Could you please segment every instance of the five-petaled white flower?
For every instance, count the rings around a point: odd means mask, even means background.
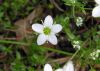
[[[74,66],[72,61],[68,61],[68,63],[63,66],[65,67],[57,69],[54,71],[74,71]],[[53,70],[50,64],[45,64],[44,69],[44,71],[53,71]]]
[[[57,44],[57,38],[55,34],[61,31],[62,30],[62,26],[59,24],[53,24],[53,20],[51,16],[49,14],[45,19],[43,25],[42,24],[38,24],[38,23],[32,25],[32,29],[36,32],[40,34],[37,39],[37,44],[40,45],[44,44],[47,40],[48,41],[52,44],[55,45]]]
[[[92,14],[93,17],[100,17],[100,0],[95,0],[95,1],[97,4],[97,6],[93,9]]]

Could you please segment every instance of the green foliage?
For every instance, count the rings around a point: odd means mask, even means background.
[[[12,62],[11,66],[12,64],[11,70],[14,71],[26,71],[25,68],[25,66],[21,60],[21,56],[20,56],[19,52],[16,52],[16,60],[15,58],[14,62]]]
[[[0,62],[7,63],[10,65],[11,71],[35,71],[39,68],[41,70],[43,70],[43,65],[49,62],[51,62],[56,66],[54,67],[56,68],[60,67],[60,64],[55,62],[54,64],[52,61],[53,61],[54,58],[54,61],[56,61],[56,57],[58,60],[59,58],[67,56],[74,61],[76,61],[80,62],[80,65],[85,67],[85,66],[89,65],[91,67],[89,71],[96,71],[94,67],[92,66],[95,64],[100,64],[100,53],[99,56],[94,60],[92,59],[90,55],[95,50],[100,50],[100,26],[98,23],[100,18],[96,19],[91,17],[92,8],[88,8],[87,5],[87,3],[91,1],[87,0],[62,0],[60,4],[60,0],[57,1],[58,5],[54,5],[48,1],[44,0],[38,1],[40,0],[4,0],[0,5],[0,53],[6,55],[7,57],[7,58],[5,57],[4,61],[0,61]],[[35,5],[41,5],[39,4],[43,5],[44,10],[42,15],[43,17],[39,16],[41,17],[35,18],[37,19],[32,22],[38,22],[39,19],[43,19],[45,15],[52,14],[54,18],[54,23],[59,23],[63,26],[63,30],[60,32],[65,34],[64,40],[67,41],[62,43],[68,44],[66,43],[69,42],[70,42],[71,46],[67,45],[69,46],[64,47],[65,48],[65,51],[59,50],[58,46],[59,46],[59,44],[63,45],[65,45],[60,43],[56,46],[50,46],[52,45],[46,46],[48,45],[40,46],[36,44],[37,34],[36,35],[34,31],[32,35],[32,40],[27,34],[27,37],[31,39],[27,40],[18,40],[13,41],[6,38],[4,37],[6,37],[5,33],[7,34],[11,34],[13,33],[8,33],[10,28],[10,32],[12,31],[12,28],[14,28],[13,24],[14,24],[16,20],[24,18],[37,6]],[[75,49],[75,53],[69,52],[66,49],[68,47],[70,48],[73,47],[73,41],[78,41],[80,42],[79,46],[81,47],[80,50]],[[76,20],[79,16],[83,18],[83,25],[79,27],[76,24]],[[61,6],[62,9],[64,9],[63,6],[66,8],[64,12],[61,12],[55,7],[60,8],[59,6]],[[59,38],[64,36],[62,35],[58,35],[61,33],[57,34],[58,40],[59,41],[64,41]],[[17,38],[16,35],[16,31],[14,29],[14,33],[15,35],[13,37]],[[52,30],[46,30],[45,33],[47,33],[51,31]],[[8,40],[3,40],[2,37],[5,39],[6,39]],[[50,57],[48,53],[52,54],[51,55]],[[5,32],[5,29],[6,30],[8,31]],[[0,69],[0,71],[2,71],[2,69]],[[60,47],[62,49],[63,47]],[[87,22],[88,19],[88,24]],[[4,31],[2,31],[3,29]],[[11,37],[13,36],[9,36]],[[57,67],[56,65],[57,63]],[[87,11],[88,10],[90,11]],[[92,20],[89,20],[90,19]],[[40,21],[39,22],[40,24]],[[30,34],[30,31],[29,32]],[[20,42],[21,41],[23,42]]]
[[[19,19],[24,17],[28,15],[29,13],[33,8],[32,6],[36,4],[38,1],[38,0],[37,1],[33,0],[32,1],[32,2],[31,4],[29,0],[13,0],[11,1],[5,0],[3,1],[2,2],[0,6],[0,23],[2,24],[4,28],[12,28],[13,23],[14,25],[13,21],[17,20],[19,17]],[[25,13],[25,11],[26,11],[26,12]],[[23,15],[23,13],[24,13],[24,14]]]
[[[40,48],[40,47],[35,44],[32,44],[31,48],[29,49],[31,50],[30,57],[29,57],[33,65],[35,64],[33,63],[38,64],[44,64],[44,63],[46,59],[46,57],[44,55],[43,57],[45,50]]]

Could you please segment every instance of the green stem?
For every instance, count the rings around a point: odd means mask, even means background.
[[[6,40],[0,40],[0,43],[7,44],[15,44],[20,45],[24,45],[28,46],[29,44],[21,42],[14,41]]]
[[[37,44],[33,44],[43,49],[44,49],[55,52],[66,55],[72,55],[72,53],[65,52],[60,50],[55,49],[46,47],[36,45]],[[11,44],[22,45],[29,46],[30,44],[22,42],[15,41],[5,40],[0,40],[0,43],[7,44]]]
[[[42,46],[43,50],[44,49],[55,52],[66,55],[72,55],[72,53],[67,52],[55,49],[46,47],[43,48]]]
[[[79,48],[73,55],[70,59],[71,60],[74,58],[79,51]]]
[[[75,5],[73,5],[72,8],[72,12],[74,19],[75,17]]]

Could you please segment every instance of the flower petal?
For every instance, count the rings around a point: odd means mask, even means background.
[[[56,45],[57,43],[57,37],[56,36],[52,34],[53,35],[48,36],[48,40],[51,44]]]
[[[49,64],[45,64],[44,69],[44,71],[53,71],[51,65]]]
[[[37,39],[37,44],[40,45],[44,44],[46,42],[47,38],[44,34],[40,34]]]
[[[61,68],[57,69],[54,71],[63,71],[63,69]]]
[[[61,31],[62,30],[62,26],[59,24],[54,24],[52,27],[52,31],[55,33],[57,33]]]
[[[95,17],[100,17],[100,6],[96,6],[93,10],[92,12],[92,16]]]
[[[100,0],[95,0],[96,3],[100,5]]]
[[[100,50],[98,48],[97,52],[100,53]]]
[[[43,25],[39,24],[33,24],[32,27],[33,30],[38,33],[42,33],[43,31]]]
[[[74,67],[72,61],[68,61],[68,63],[64,65],[63,69],[65,70],[63,71],[74,71]]]
[[[50,26],[48,27],[52,26],[53,22],[53,18],[49,15],[45,18],[44,22],[44,26]]]

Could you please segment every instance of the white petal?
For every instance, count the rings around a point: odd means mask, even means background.
[[[65,70],[63,71],[74,71],[74,67],[72,61],[68,61],[68,63],[64,65],[63,69]]]
[[[38,33],[42,33],[43,31],[43,25],[39,24],[33,24],[32,27],[33,30]]]
[[[100,50],[98,48],[97,52],[100,53]]]
[[[44,34],[40,34],[37,39],[37,44],[40,45],[44,44],[46,42],[47,38]]]
[[[56,45],[57,43],[57,37],[56,36],[52,34],[52,36],[51,34],[48,38],[48,40],[51,44]]]
[[[100,17],[100,6],[96,6],[93,10],[92,12],[92,16],[95,17]]]
[[[45,18],[43,25],[44,23],[44,26],[52,26],[53,22],[53,18],[49,15]]]
[[[59,24],[54,24],[52,27],[52,31],[55,33],[57,33],[61,31],[62,30],[62,26]]]
[[[63,71],[63,69],[61,68],[57,69],[54,71]]]
[[[49,64],[45,64],[44,69],[44,71],[53,71],[51,65]]]
[[[96,3],[100,5],[100,0],[95,0]]]

